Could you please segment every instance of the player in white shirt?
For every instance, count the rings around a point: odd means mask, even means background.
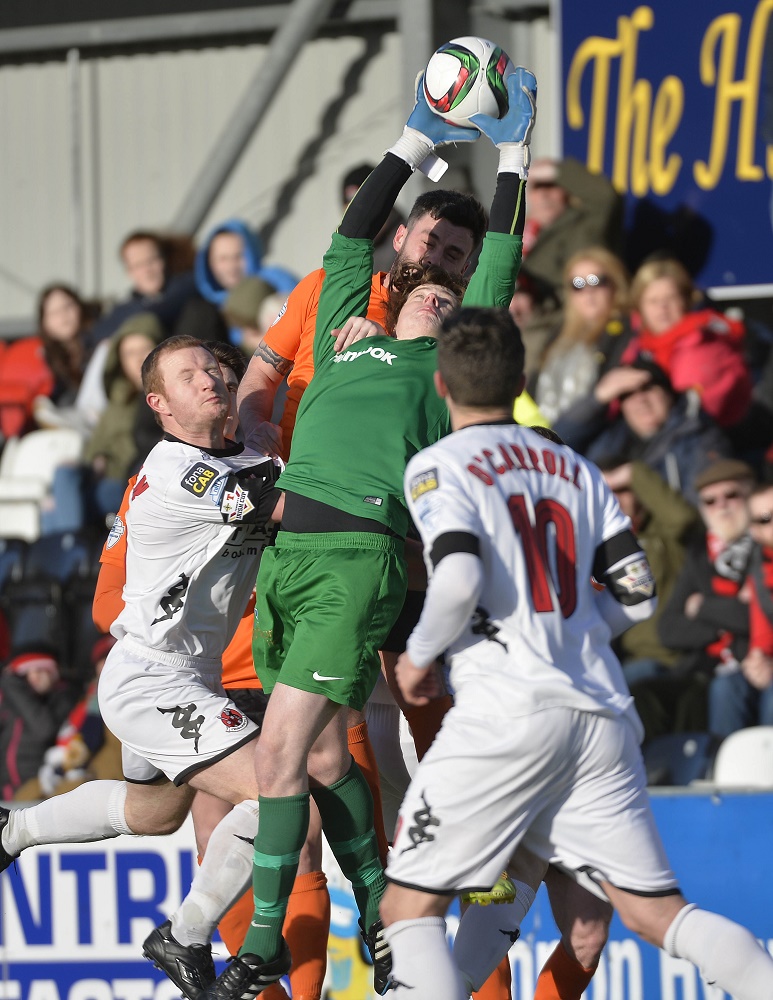
[[[123,744],[124,781],[93,781],[28,809],[0,810],[0,871],[26,848],[38,844],[95,841],[127,834],[164,834],[177,829],[186,816],[195,790],[201,789],[235,805],[214,830],[188,896],[177,911],[145,940],[144,953],[163,969],[188,1000],[196,1000],[216,977],[209,942],[219,919],[250,882],[258,807],[252,756],[259,729],[229,698],[221,685],[222,653],[231,639],[251,593],[269,522],[280,517],[283,496],[274,486],[279,471],[271,459],[248,454],[223,436],[230,403],[218,362],[199,340],[177,336],[161,343],[143,364],[143,387],[166,435],[147,457],[133,490],[127,517],[129,526],[124,609],[111,628],[118,641],[109,654],[100,678],[99,703],[104,721]],[[266,986],[289,969],[289,955],[282,955],[275,970],[266,969]]]
[[[437,388],[448,404],[454,433],[411,459],[405,475],[406,495],[423,543],[431,576],[424,611],[396,670],[405,699],[417,705],[441,691],[433,663],[441,652],[449,651],[455,701],[436,740],[420,764],[402,807],[381,912],[393,956],[392,985],[395,1000],[462,1000],[466,995],[446,943],[444,914],[454,894],[491,886],[520,844],[542,862],[531,886],[535,892],[549,862],[587,877],[605,893],[627,925],[650,942],[697,964],[702,976],[741,1000],[773,996],[773,960],[745,929],[720,916],[687,904],[679,891],[653,821],[639,747],[641,727],[609,640],[654,610],[654,583],[645,557],[599,471],[566,447],[549,443],[511,420],[513,400],[522,387],[523,349],[508,313],[486,310],[462,310],[444,323],[438,342]],[[587,585],[592,576],[606,587],[600,592]]]

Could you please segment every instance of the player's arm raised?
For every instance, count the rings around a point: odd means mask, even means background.
[[[385,223],[401,190],[413,172],[441,145],[476,140],[479,136],[478,130],[451,125],[432,112],[427,104],[421,78],[418,82],[416,103],[400,137],[366,179],[349,204],[323,261],[325,276],[319,306],[314,347],[315,366],[333,355],[337,338],[330,337],[330,331],[342,329],[352,316],[365,316],[370,297],[372,266],[372,242]]]
[[[471,120],[499,149],[499,160],[496,188],[490,211],[488,229],[484,240],[479,264],[471,279],[464,298],[464,305],[508,308],[521,262],[526,209],[526,181],[530,157],[529,146],[536,113],[536,79],[529,70],[519,66],[508,79],[509,108],[502,120],[485,115],[475,115]]]
[[[280,457],[282,448],[282,429],[271,422],[275,397],[279,386],[293,366],[293,362],[281,356],[263,342],[255,352],[239,388],[238,399],[238,411],[246,447],[272,457]]]

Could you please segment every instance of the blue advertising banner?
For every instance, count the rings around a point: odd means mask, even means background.
[[[635,264],[650,252],[664,247],[678,253],[704,288],[769,284],[773,279],[773,226],[771,218],[771,179],[773,175],[773,2],[769,0],[703,0],[696,4],[659,0],[641,6],[625,0],[597,0],[593,3],[563,3],[562,16],[563,153],[584,161],[593,172],[604,172],[627,198],[631,256]]]
[[[192,826],[189,822],[176,835],[164,838],[121,838],[96,844],[32,848],[0,880],[0,999],[5,1000],[171,1000],[180,993],[140,955],[143,938],[176,907],[190,882],[195,864]],[[653,807],[669,856],[687,897],[702,906],[717,910],[746,926],[773,952],[773,908],[769,905],[773,873],[773,794],[728,794],[706,791],[699,794],[679,793],[653,796]],[[702,983],[692,965],[672,958],[635,938],[615,918],[609,942],[586,998],[595,1000],[728,1000],[722,991]],[[353,895],[328,851],[324,861],[332,895],[325,1000],[374,1000],[371,970],[364,959]],[[511,952],[514,974],[513,1000],[531,1000],[538,972],[559,938],[545,895],[541,890]],[[458,906],[447,919],[451,937],[458,923]],[[216,945],[217,966],[227,953],[219,940]]]

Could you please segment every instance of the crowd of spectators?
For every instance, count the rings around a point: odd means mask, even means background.
[[[635,527],[655,573],[661,602],[655,617],[629,630],[617,648],[649,740],[672,732],[706,731],[720,739],[745,726],[773,724],[773,343],[773,331],[721,311],[698,290],[684,264],[662,249],[628,272],[621,200],[607,179],[569,160],[537,160],[530,171],[523,265],[511,308],[525,341],[527,386],[548,424],[566,443],[598,464]],[[129,233],[118,248],[130,289],[124,299],[109,305],[91,302],[66,283],[49,284],[38,296],[36,335],[0,343],[0,443],[39,428],[71,428],[83,437],[81,462],[59,464],[40,512],[41,535],[104,537],[126,485],[161,434],[140,391],[139,371],[144,358],[162,338],[182,333],[235,345],[250,357],[297,279],[290,270],[264,264],[259,240],[245,223],[233,218],[215,226],[197,250],[192,241],[145,229]],[[18,628],[18,600],[0,572],[0,737],[3,798],[54,793],[69,776],[87,777],[107,738],[92,719],[96,652],[60,670],[64,652]],[[365,163],[344,176],[341,193],[344,208],[370,169]],[[396,214],[378,239],[379,267],[389,267]],[[26,761],[12,759],[31,716],[36,718],[34,739],[24,739]],[[80,719],[90,735],[65,739]],[[104,653],[106,637],[94,636],[94,650]]]

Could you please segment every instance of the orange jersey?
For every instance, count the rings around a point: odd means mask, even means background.
[[[289,386],[282,418],[280,425],[283,431],[283,458],[287,461],[298,407],[300,400],[314,373],[313,348],[319,297],[324,277],[324,270],[318,269],[305,276],[291,292],[277,319],[265,335],[264,341],[268,347],[282,357],[294,363],[287,380]],[[388,290],[383,283],[385,272],[373,274],[371,293],[367,314],[368,318],[385,326]]]
[[[96,585],[93,606],[93,617],[96,627],[106,634],[124,607],[122,594],[125,581],[127,542],[127,513],[137,476],[133,476],[129,481],[113,526],[104,545],[100,559],[102,565]],[[222,681],[225,688],[260,688],[260,683],[254,671],[251,643],[255,600],[253,595],[231,641],[223,654],[223,666]]]

